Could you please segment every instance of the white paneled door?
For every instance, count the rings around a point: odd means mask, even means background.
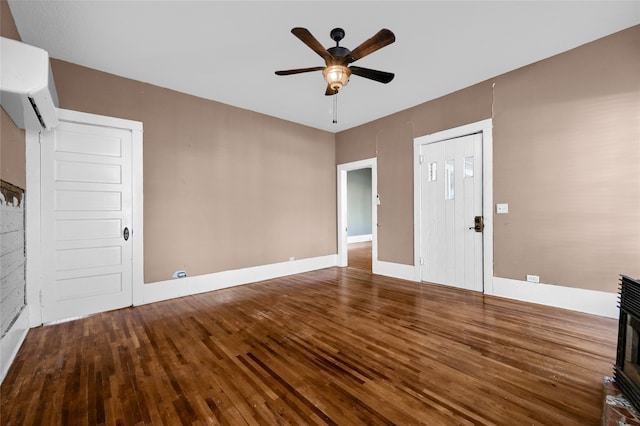
[[[132,305],[132,134],[129,130],[63,121],[55,130],[43,133],[41,140],[41,232],[43,279],[41,294],[42,318],[44,323],[120,308]]]
[[[421,246],[422,280],[477,291],[483,291],[482,184],[482,133],[426,144],[420,146],[421,170]]]

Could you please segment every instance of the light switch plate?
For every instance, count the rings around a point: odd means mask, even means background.
[[[496,204],[496,213],[499,214],[507,214],[508,212],[508,204],[504,203],[505,204]]]

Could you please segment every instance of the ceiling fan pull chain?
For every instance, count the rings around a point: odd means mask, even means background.
[[[333,96],[333,121],[331,121],[335,124],[337,124],[337,105],[338,93],[336,92]]]

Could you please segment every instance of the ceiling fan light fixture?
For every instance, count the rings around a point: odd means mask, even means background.
[[[348,83],[351,74],[351,70],[347,66],[341,65],[332,65],[327,67],[323,71],[323,75],[330,88],[337,92],[344,86]]]

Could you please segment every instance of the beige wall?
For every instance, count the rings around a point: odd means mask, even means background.
[[[25,160],[25,135],[24,130],[18,128],[2,108],[0,108],[0,178],[17,186],[24,189],[26,185]],[[21,40],[7,2],[4,0],[0,0],[0,36],[17,40]]]
[[[52,60],[52,67],[62,108],[141,121],[144,126],[144,206],[145,283],[169,279],[176,270],[185,269],[190,276],[286,261],[291,257],[298,259],[336,254],[335,143],[333,134],[207,100],[93,70],[58,60]]]
[[[619,273],[640,277],[640,71],[640,25],[477,85],[336,135],[336,163],[340,164],[378,156],[378,186],[382,203],[379,209],[379,260],[413,264],[413,209],[412,138],[492,117],[494,126],[494,202],[509,203],[509,215],[494,215],[494,276],[523,280],[527,274],[540,275],[541,282],[616,293]]]
[[[640,25],[582,47],[496,78],[494,116],[494,201],[509,203],[509,215],[495,215],[495,272],[497,276],[521,279],[527,274],[540,275],[542,281],[576,287],[613,292],[617,291],[617,273],[640,277]]]

